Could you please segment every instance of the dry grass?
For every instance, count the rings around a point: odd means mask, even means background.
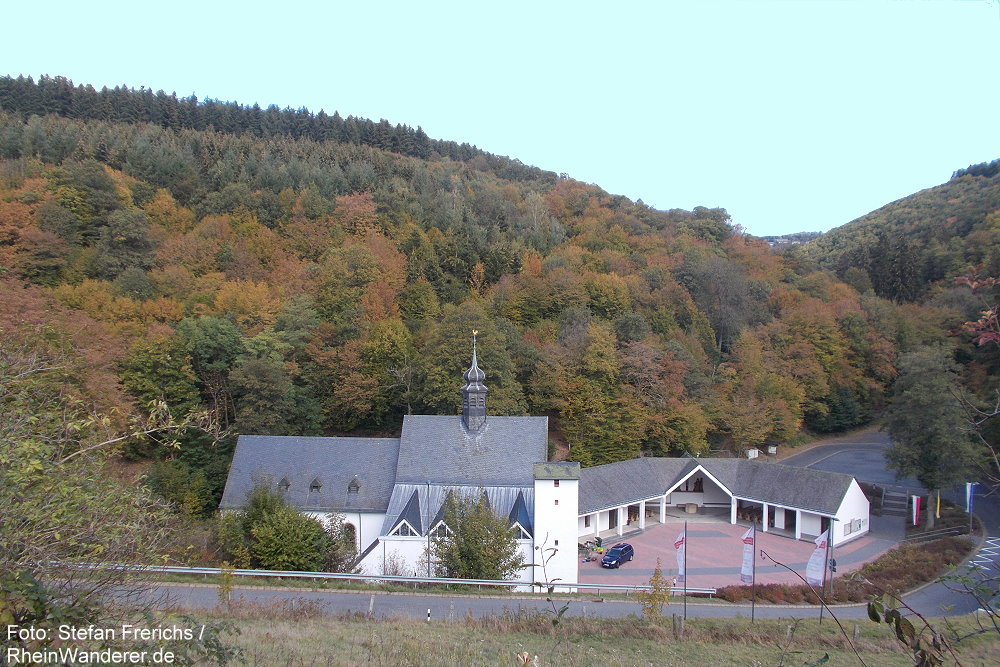
[[[847,640],[829,620],[821,626],[814,620],[800,622],[791,640],[787,639],[788,620],[760,620],[751,625],[748,619],[689,619],[684,637],[675,639],[670,618],[655,621],[634,617],[622,619],[570,618],[555,627],[548,615],[508,614],[482,619],[465,618],[451,623],[394,618],[374,620],[357,615],[336,617],[323,616],[320,610],[260,608],[241,608],[232,613],[216,612],[217,616],[233,621],[242,629],[239,638],[248,666],[393,665],[516,665],[516,654],[522,651],[539,656],[539,665],[767,665],[812,663],[829,653],[831,665],[859,665]],[[868,665],[912,665],[910,659],[885,626],[857,620],[860,635],[857,645]],[[964,664],[985,664],[1000,646],[1000,640],[982,638],[962,649]],[[847,623],[848,632],[852,632],[856,622]]]

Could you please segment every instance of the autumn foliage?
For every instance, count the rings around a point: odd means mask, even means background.
[[[801,253],[778,253],[732,226],[724,209],[658,211],[589,185],[474,151],[461,159],[435,151],[422,137],[423,148],[347,134],[320,138],[313,129],[257,134],[234,120],[230,128],[128,123],[106,118],[44,116],[0,110],[0,273],[4,275],[0,330],[27,320],[64,331],[92,364],[85,378],[115,404],[140,400],[136,388],[158,386],[137,376],[153,366],[121,361],[160,340],[179,356],[177,372],[190,379],[196,402],[218,413],[221,423],[273,434],[395,433],[404,413],[456,413],[473,329],[479,330],[480,365],[486,370],[491,414],[546,414],[569,447],[561,454],[590,465],[645,455],[673,455],[794,442],[806,431],[834,432],[869,422],[881,406],[900,352],[940,339],[946,322],[961,321],[951,302],[903,306],[876,295],[868,275],[817,271]]]

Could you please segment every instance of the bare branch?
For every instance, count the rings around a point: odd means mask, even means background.
[[[840,629],[842,634],[854,652],[859,662],[863,665],[867,666],[846,630],[833,611],[826,602],[820,592],[813,589],[824,609],[828,610],[830,615],[837,624]],[[760,554],[763,559],[768,560],[786,569],[800,579],[805,585],[809,586],[808,582],[797,572],[787,565],[775,559],[761,549]]]

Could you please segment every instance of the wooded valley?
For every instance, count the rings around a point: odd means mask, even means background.
[[[998,381],[997,350],[973,345],[971,333],[948,334],[995,302],[995,294],[954,283],[974,265],[985,275],[1000,275],[1000,173],[988,164],[959,171],[950,182],[888,206],[802,246],[777,252],[732,225],[725,209],[657,210],[586,184],[402,126],[299,110],[251,107],[119,87],[99,91],[59,78],[0,77],[0,330],[5,348],[56,361],[62,370],[45,389],[105,419],[109,429],[161,399],[175,416],[205,410],[230,433],[219,442],[202,431],[181,432],[179,449],[135,437],[119,452],[127,460],[147,462],[151,486],[192,515],[208,515],[217,507],[235,434],[396,434],[405,413],[455,414],[475,328],[492,414],[550,415],[552,452],[591,465],[647,455],[702,454],[801,441],[809,433],[835,432],[870,423],[883,409],[902,354],[938,344],[954,350],[966,390],[988,398]]]

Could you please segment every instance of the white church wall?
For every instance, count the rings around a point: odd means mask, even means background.
[[[402,536],[384,536],[379,538],[379,544],[358,564],[364,574],[383,574],[399,576],[413,576],[424,577],[428,576],[427,564],[424,558],[424,553],[428,544],[427,538],[419,536],[406,537]]]
[[[532,580],[541,582],[552,581],[576,582],[578,575],[578,536],[579,516],[578,479],[564,479],[535,479],[534,550],[533,561],[536,565]]]
[[[334,517],[339,515],[345,522],[355,526],[355,548],[359,554],[378,539],[385,517],[385,513],[347,512],[335,513],[311,512],[303,512],[308,516],[315,518],[326,524]]]

